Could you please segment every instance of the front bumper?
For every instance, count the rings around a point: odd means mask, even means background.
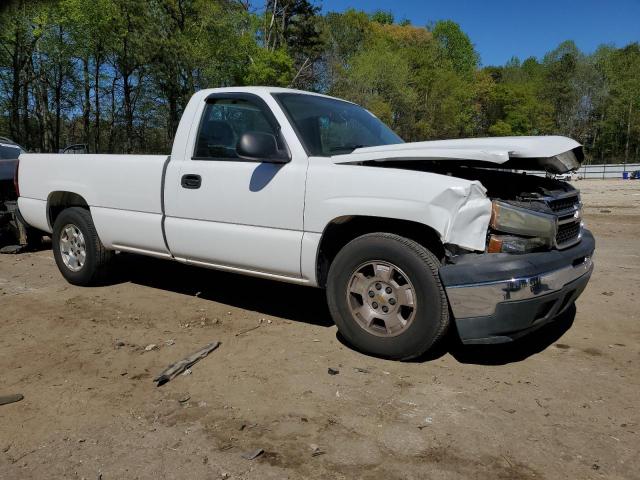
[[[441,267],[440,276],[446,291],[458,332],[463,343],[499,343],[511,341],[553,320],[571,306],[585,288],[593,270],[592,256],[595,248],[595,241],[589,230],[584,230],[581,242],[569,249],[520,255],[498,254],[465,255],[455,263]]]

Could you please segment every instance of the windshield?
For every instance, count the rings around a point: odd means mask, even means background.
[[[350,153],[355,149],[364,147],[404,143],[400,137],[375,116],[360,106],[344,101],[313,95],[290,93],[273,94],[285,111],[310,155],[315,156],[330,156]]]

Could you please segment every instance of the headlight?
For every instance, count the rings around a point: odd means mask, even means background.
[[[547,239],[538,237],[529,238],[506,235],[490,235],[487,251],[489,253],[528,253],[543,248],[547,248],[549,243]]]
[[[492,201],[492,214],[490,222],[490,228],[504,233],[534,237],[538,237],[546,241],[546,245],[552,245],[556,230],[555,217],[541,213],[516,207],[500,201]]]

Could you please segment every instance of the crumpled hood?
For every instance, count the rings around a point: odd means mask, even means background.
[[[578,168],[584,158],[582,146],[574,140],[564,136],[522,136],[513,137],[475,138],[418,142],[360,148],[349,154],[332,156],[332,160],[337,163],[381,162],[414,160],[451,161],[463,165],[468,164],[472,166],[530,170],[541,170],[553,173],[564,173]]]

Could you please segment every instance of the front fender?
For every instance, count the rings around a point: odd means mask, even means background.
[[[484,187],[478,182],[433,173],[354,165],[337,165],[317,159],[311,159],[307,184],[307,200],[305,210],[305,231],[321,233],[333,219],[346,216],[372,216],[417,222],[431,227],[439,236],[443,244],[451,243],[470,250],[485,250],[486,235],[491,213],[491,201],[487,198]]]

